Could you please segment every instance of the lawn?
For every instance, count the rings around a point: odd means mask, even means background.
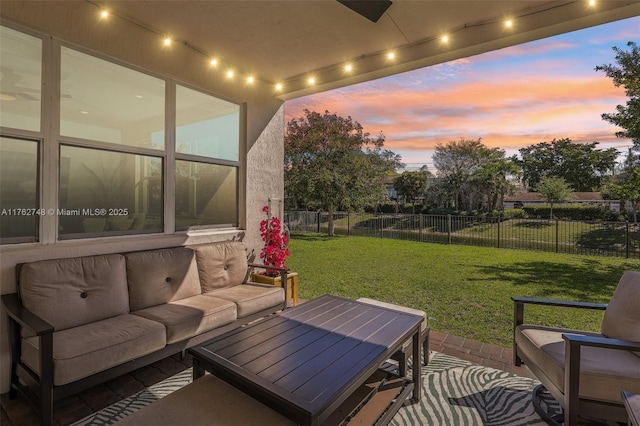
[[[367,297],[421,309],[428,313],[430,327],[435,330],[506,347],[511,346],[513,312],[512,295],[607,303],[624,270],[640,270],[640,261],[634,260],[504,249],[425,243],[365,237],[341,236],[331,238],[320,234],[293,234],[290,244],[291,256],[288,260],[288,268],[300,274],[300,298],[309,299],[328,293],[350,298]],[[528,307],[525,311],[525,321],[534,323],[588,330],[599,330],[602,313],[563,308]]]

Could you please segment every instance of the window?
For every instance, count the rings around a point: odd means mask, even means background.
[[[185,153],[216,159],[235,161],[239,161],[239,106],[178,85],[176,89],[176,152]]]
[[[237,226],[238,212],[236,200],[238,187],[237,180],[237,168],[219,165],[185,161],[176,161],[176,229],[182,230],[192,226],[211,225],[224,226]]]
[[[37,185],[38,179],[38,143],[34,141],[0,137],[0,240],[4,243],[33,242],[37,241],[39,216],[43,213],[39,209]]]
[[[192,228],[231,227],[238,225],[240,154],[240,106],[175,82],[71,48],[46,35],[35,36],[0,25],[2,71],[0,123],[0,210],[5,213],[1,218],[0,243],[38,241],[39,234],[49,243],[62,239],[165,232],[165,218],[174,215],[175,230],[182,231]],[[56,84],[44,85],[42,69],[52,69],[58,63],[60,69],[48,74],[60,76],[58,93]],[[13,214],[27,209],[49,215],[52,211],[57,220],[41,220],[38,214],[22,215]],[[43,87],[57,91],[41,102]],[[53,204],[43,213],[38,209],[40,200]],[[53,57],[43,64],[43,51],[51,52]]]
[[[151,136],[164,131],[165,81],[62,46],[61,53],[60,134],[65,136],[145,148],[164,150],[164,139]]]
[[[213,225],[218,226],[236,226],[238,222],[238,210],[237,203],[238,195],[239,141],[239,106],[182,86],[176,85],[176,157],[175,206],[176,230],[184,230],[191,226]]]
[[[162,230],[162,162],[160,158],[62,145],[60,154],[59,211],[59,231],[61,238],[82,234],[119,233],[158,232]]]
[[[0,62],[2,66],[2,76],[0,80],[0,126],[11,128],[39,132],[41,127],[42,51],[42,41],[35,37],[4,27],[0,27]]]

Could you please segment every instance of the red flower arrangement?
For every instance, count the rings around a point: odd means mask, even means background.
[[[260,222],[260,234],[265,244],[260,254],[262,260],[264,265],[281,268],[286,268],[286,257],[290,255],[288,247],[288,238],[287,233],[283,231],[283,225],[278,217],[269,217],[269,206],[264,206],[262,210],[268,217]],[[266,268],[266,275],[274,277],[280,275],[279,271],[272,269]]]

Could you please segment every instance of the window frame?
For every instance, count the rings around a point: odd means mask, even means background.
[[[245,205],[246,187],[244,175],[246,168],[246,103],[239,102],[173,77],[162,75],[100,52],[31,29],[0,18],[0,25],[39,38],[42,42],[42,80],[41,123],[39,132],[0,127],[0,135],[7,137],[14,137],[38,141],[38,169],[37,196],[40,209],[57,211],[59,205],[60,151],[62,145],[140,155],[161,158],[163,190],[163,229],[158,232],[107,232],[97,235],[85,236],[78,234],[60,236],[58,230],[58,218],[54,215],[40,215],[37,231],[38,237],[36,242],[25,242],[21,244],[53,244],[65,241],[83,241],[103,238],[138,237],[148,235],[159,236],[164,235],[187,234],[191,231],[202,231],[239,230],[243,224],[241,207]],[[60,135],[60,96],[61,52],[64,47],[165,81],[164,129],[165,145],[163,150],[132,146],[65,136]],[[237,105],[239,109],[238,128],[238,161],[233,161],[175,152],[176,122],[176,90],[177,84],[215,98]],[[211,225],[202,225],[184,230],[175,230],[175,168],[178,160],[236,167],[237,183],[235,198],[237,226]],[[0,247],[9,244],[1,241]]]

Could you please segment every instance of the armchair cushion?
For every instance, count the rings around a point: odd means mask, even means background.
[[[640,272],[634,271],[626,271],[620,280],[605,312],[601,328],[602,334],[608,337],[637,342],[640,342]],[[637,352],[636,355],[640,356]]]
[[[612,402],[616,404],[622,404],[620,389],[627,389],[635,393],[640,392],[640,358],[633,356],[632,352],[605,348],[583,347],[581,351],[581,358],[580,369],[581,373],[579,394],[581,398]],[[530,359],[530,367],[537,366],[536,370],[541,372],[559,389],[564,392],[565,343],[562,337],[563,333],[602,337],[602,334],[540,326],[520,325],[515,329],[515,340],[521,354]]]

